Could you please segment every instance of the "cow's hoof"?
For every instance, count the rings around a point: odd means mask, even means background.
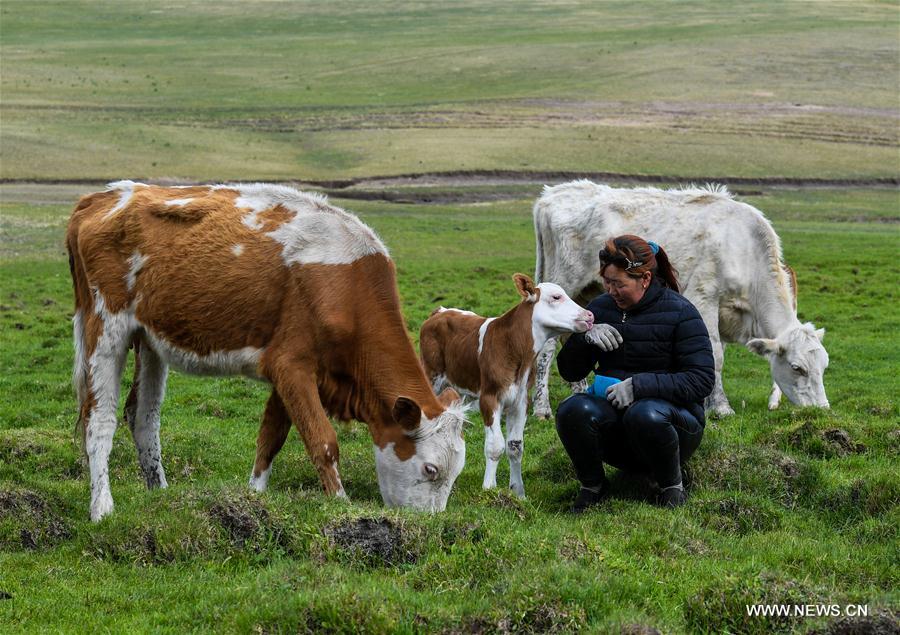
[[[715,418],[720,418],[732,416],[736,413],[730,405],[725,404],[720,406],[713,407],[709,413]]]
[[[91,504],[90,514],[92,522],[98,522],[113,511],[113,499],[109,493],[104,493],[93,500]]]

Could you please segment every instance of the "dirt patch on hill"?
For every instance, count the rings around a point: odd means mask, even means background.
[[[55,512],[51,503],[38,493],[26,490],[0,490],[0,521],[4,521],[4,530],[0,535],[0,547],[21,548],[27,550],[34,550],[48,547],[71,537],[71,531],[60,515]]]
[[[418,556],[406,539],[405,533],[400,526],[385,518],[360,518],[339,521],[323,528],[322,533],[328,540],[332,548],[341,552],[352,560],[362,564],[390,566],[416,563]]]
[[[868,616],[844,617],[829,623],[826,627],[810,631],[808,635],[895,635],[900,633],[900,614],[895,611],[890,611]]]

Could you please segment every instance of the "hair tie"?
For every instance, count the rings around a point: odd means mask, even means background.
[[[649,246],[650,246],[651,250],[654,255],[658,253],[660,248],[658,244],[652,241],[647,241]]]

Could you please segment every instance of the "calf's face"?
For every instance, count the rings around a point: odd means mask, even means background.
[[[462,435],[464,419],[462,408],[458,404],[458,396],[450,389],[441,395],[441,402],[448,402],[454,396],[456,401],[437,417],[428,420],[414,401],[400,396],[394,408],[394,419],[406,429],[405,435],[414,444],[415,450],[411,457],[402,458],[398,456],[396,444],[390,443],[382,448],[375,446],[376,467],[380,491],[386,505],[390,507],[405,507],[431,512],[444,511],[454,482],[462,470],[465,459],[465,443]]]
[[[574,302],[559,285],[552,283],[541,283],[535,286],[529,277],[517,273],[514,277],[519,292],[526,300],[534,303],[532,319],[533,326],[552,335],[558,335],[566,333],[582,333],[593,328],[593,314]]]

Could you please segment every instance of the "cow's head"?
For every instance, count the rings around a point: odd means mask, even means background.
[[[550,337],[567,333],[581,333],[591,329],[593,325],[593,314],[574,302],[561,287],[553,283],[546,282],[535,285],[531,278],[518,272],[513,277],[517,289],[523,300],[534,304],[532,318],[533,330],[538,331],[543,331]],[[539,339],[535,332],[535,341]]]
[[[426,417],[417,403],[406,397],[399,397],[393,408],[393,418],[403,431],[402,443],[390,442],[383,447],[375,446],[376,466],[380,490],[385,504],[391,507],[406,507],[433,512],[445,509],[453,484],[462,470],[465,459],[465,444],[463,436],[464,412],[459,396],[454,390],[448,388],[437,398],[445,410],[432,420]]]
[[[829,357],[821,342],[825,332],[824,328],[817,330],[810,322],[787,330],[774,339],[751,339],[746,345],[751,351],[768,358],[774,380],[791,402],[801,406],[829,407],[823,381],[823,374],[829,363]]]

